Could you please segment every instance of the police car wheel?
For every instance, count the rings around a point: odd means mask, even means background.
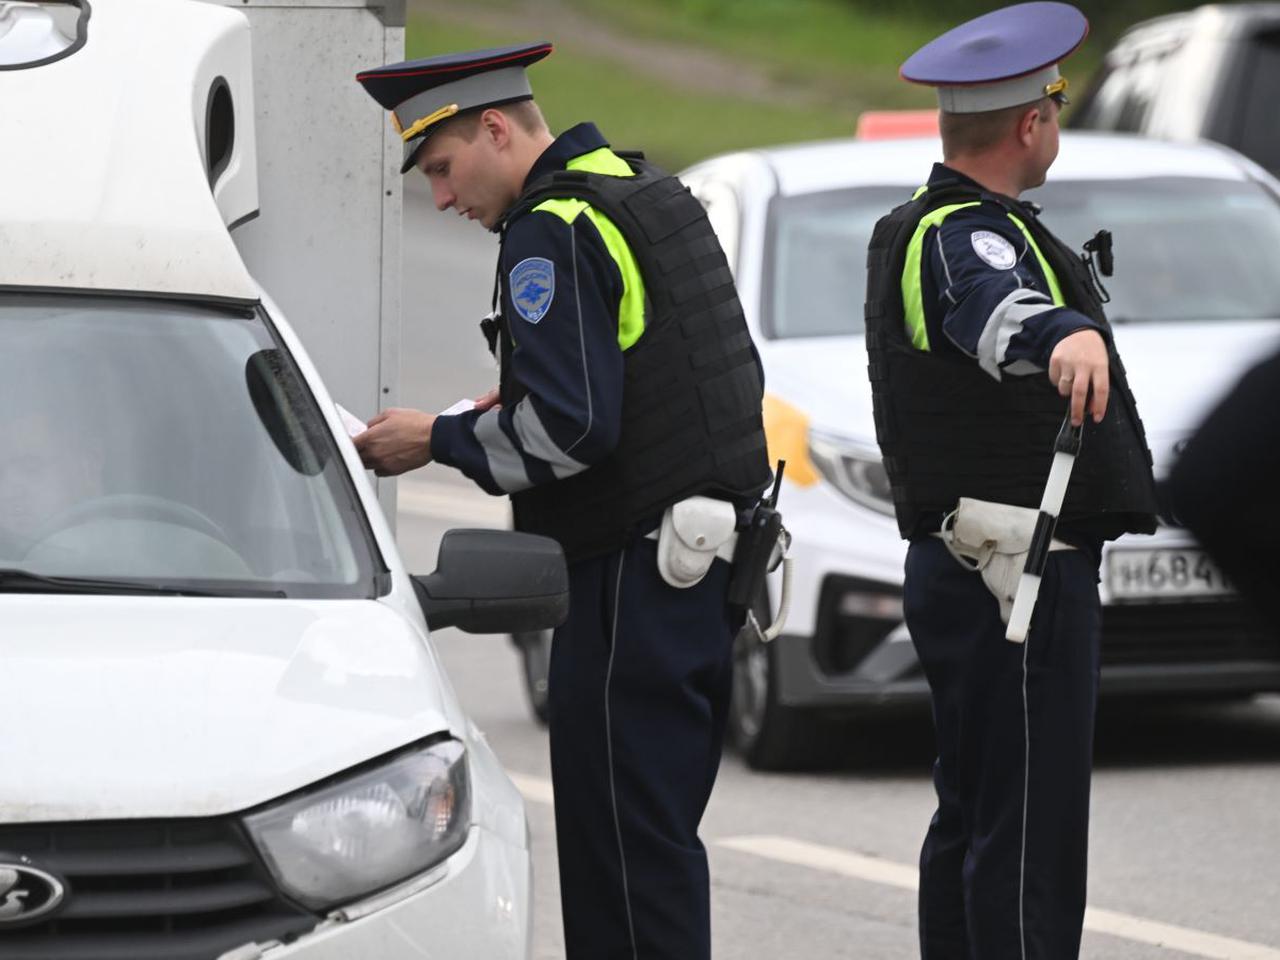
[[[825,754],[826,741],[819,718],[781,704],[778,699],[776,661],[777,643],[762,643],[758,632],[749,621],[735,637],[733,659],[733,683],[728,726],[732,742],[749,766],[761,770],[783,770],[810,767],[821,761]],[[754,612],[757,622],[765,623],[769,620],[766,608]]]
[[[548,682],[550,653],[553,630],[543,630],[513,634],[512,639],[520,652],[524,685],[532,714],[539,724],[545,726],[548,721]]]

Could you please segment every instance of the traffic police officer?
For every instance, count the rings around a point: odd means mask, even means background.
[[[1096,586],[1101,543],[1125,532],[1153,532],[1155,506],[1150,454],[1088,263],[1054,237],[1019,193],[1042,183],[1058,149],[1058,115],[1067,84],[1056,65],[1084,40],[1088,24],[1076,8],[1063,3],[1025,3],[990,13],[955,28],[918,51],[901,67],[904,79],[937,87],[944,158],[915,197],[878,222],[870,247],[866,325],[877,428],[903,537],[910,541],[905,570],[905,617],[931,691],[939,751],[933,774],[939,802],[920,855],[920,945],[924,958],[1035,959],[1077,957],[1085,904],[1088,806],[1099,661],[1100,606]],[[1026,644],[1007,642],[1001,603],[974,568],[1001,546],[1000,524],[979,535],[974,563],[953,555],[961,497],[979,501],[982,515],[1034,520],[1067,404],[1074,424],[1088,421]]]
[[[524,68],[551,53],[550,44],[537,44],[394,64],[362,73],[357,79],[392,115],[406,145],[404,170],[416,165],[430,179],[436,205],[478,220],[501,235],[494,313],[484,325],[500,361],[500,388],[467,414],[434,417],[415,411],[387,410],[356,441],[366,464],[387,475],[434,461],[458,468],[489,493],[511,495],[516,529],[549,535],[563,544],[569,564],[571,613],[554,637],[549,683],[550,738],[565,939],[568,958],[706,958],[710,953],[708,867],[697,829],[716,775],[730,687],[734,617],[725,604],[731,571],[725,559],[711,560],[703,578],[678,590],[659,573],[654,532],[672,505],[706,493],[728,511],[730,536],[737,508],[753,504],[769,479],[761,414],[762,376],[724,256],[699,204],[677,180],[613,152],[594,124],[582,123],[553,139],[532,100]]]

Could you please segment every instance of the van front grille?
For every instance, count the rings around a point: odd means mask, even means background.
[[[199,820],[110,821],[83,823],[0,825],[0,864],[23,855],[35,866],[66,881],[66,904],[48,920],[15,928],[0,927],[0,956],[7,960],[213,960],[226,951],[246,943],[290,939],[314,927],[320,919],[282,898],[237,821],[230,818]]]

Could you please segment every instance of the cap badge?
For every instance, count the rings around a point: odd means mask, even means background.
[[[1044,89],[1045,96],[1052,98],[1058,101],[1060,105],[1065,105],[1070,102],[1065,94],[1069,84],[1067,77],[1060,77],[1052,82],[1045,84]]]
[[[403,141],[407,142],[420,134],[432,125],[459,112],[459,104],[450,104],[439,109],[428,115],[417,120],[408,127],[401,130],[398,118],[392,120],[401,136]],[[393,111],[392,116],[396,118]]]

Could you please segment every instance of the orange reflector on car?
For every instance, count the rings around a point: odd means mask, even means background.
[[[871,140],[935,136],[939,135],[938,111],[934,109],[921,110],[867,111],[859,116],[855,135],[858,139]]]
[[[803,487],[818,483],[819,475],[809,456],[808,440],[809,426],[808,418],[798,409],[772,394],[766,394],[763,401],[763,418],[771,466],[781,459],[786,461],[785,479]]]

